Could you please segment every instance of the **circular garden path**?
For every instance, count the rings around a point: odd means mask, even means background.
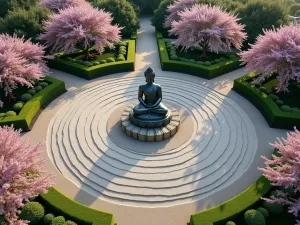
[[[251,185],[261,175],[256,168],[263,165],[260,155],[270,156],[272,149],[268,142],[273,142],[277,136],[285,136],[286,131],[269,128],[259,111],[246,100],[231,90],[234,79],[245,74],[243,68],[210,81],[185,74],[161,71],[154,29],[150,24],[149,18],[142,18],[137,40],[136,71],[111,75],[91,81],[87,81],[59,71],[52,70],[54,76],[65,81],[69,91],[50,104],[42,113],[34,125],[33,130],[23,136],[33,142],[46,141],[45,154],[48,158],[47,168],[56,174],[56,188],[67,196],[86,205],[114,214],[115,220],[119,225],[183,225],[187,223],[191,214],[221,203],[233,197]],[[156,143],[143,143],[126,136],[121,130],[120,114],[127,105],[137,102],[137,90],[139,85],[144,83],[143,71],[150,66],[156,71],[156,82],[162,85],[164,103],[169,107],[179,110],[182,118],[180,130],[172,139]]]

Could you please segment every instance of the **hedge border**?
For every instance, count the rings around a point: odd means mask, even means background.
[[[269,181],[265,177],[261,176],[259,179],[244,191],[235,197],[217,206],[207,210],[191,215],[190,221],[190,225],[224,225],[227,221],[231,220],[245,212],[247,210],[253,207],[259,203],[260,199],[268,193],[271,189],[271,185]]]
[[[86,67],[73,62],[70,62],[59,58],[59,57],[52,59],[48,60],[48,66],[52,68],[60,70],[65,72],[70,73],[79,77],[89,80],[115,73],[134,71],[135,65],[135,49],[136,41],[133,39],[137,37],[133,35],[131,38],[134,40],[129,40],[123,41],[128,43],[127,60],[125,61],[119,61],[108,63],[98,65],[90,67]],[[80,50],[79,52],[69,54],[59,53],[59,55],[63,55],[67,57],[67,56],[72,55],[81,54]]]
[[[32,124],[33,119],[37,114],[40,109],[48,104],[56,98],[62,94],[66,92],[65,84],[64,81],[59,80],[49,76],[45,76],[45,81],[50,82],[51,84],[33,96],[33,98],[27,102],[26,103],[17,116],[12,116],[8,117],[0,118],[0,126],[2,126],[9,125],[7,126],[14,125],[15,130],[16,129],[22,129],[22,131],[26,131],[30,130],[30,127]]]
[[[56,189],[51,187],[46,194],[40,194],[39,198],[41,203],[55,213],[61,216],[61,215],[69,218],[75,222],[82,225],[114,225],[114,219],[113,214],[97,210],[86,206],[71,199],[67,197]]]
[[[293,130],[295,126],[300,129],[300,114],[295,112],[283,112],[273,100],[268,97],[268,96],[253,85],[246,81],[251,80],[255,75],[254,73],[250,73],[245,76],[234,80],[233,90],[235,91],[251,102],[262,114],[268,123],[270,127],[275,128],[286,129]]]
[[[204,78],[208,79],[212,79],[216,77],[220,76],[224,74],[235,70],[241,67],[242,67],[240,63],[239,58],[229,60],[225,62],[223,62],[209,66],[205,66],[192,63],[173,60],[170,60],[167,50],[166,44],[164,43],[168,40],[163,39],[163,38],[160,32],[156,32],[157,44],[158,44],[159,52],[161,67],[163,71],[167,71],[180,72],[193,75]]]

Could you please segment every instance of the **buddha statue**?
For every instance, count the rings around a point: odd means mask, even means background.
[[[155,73],[150,66],[144,73],[146,84],[139,86],[138,95],[139,104],[136,105],[130,113],[130,121],[136,125],[143,127],[157,127],[168,124],[171,118],[171,112],[166,106],[161,103],[162,99],[162,89],[159,84],[154,83]]]

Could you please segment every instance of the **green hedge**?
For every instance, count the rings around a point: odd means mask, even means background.
[[[232,59],[225,62],[222,62],[214,65],[208,66],[200,65],[193,63],[179,61],[171,60],[170,61],[166,46],[166,40],[162,39],[160,39],[160,34],[158,33],[156,34],[158,45],[159,49],[159,53],[162,70],[167,71],[169,71],[180,72],[197,76],[202,77],[207,79],[211,79],[224,74],[228,72],[230,72],[241,67],[240,63],[239,58]]]
[[[64,93],[66,91],[65,84],[63,81],[54,78],[46,75],[45,80],[51,84],[33,96],[33,98],[26,103],[20,112],[19,115],[15,116],[0,118],[0,126],[8,125],[9,126],[13,124],[15,129],[22,129],[22,131],[26,131],[30,130],[31,123],[33,119],[40,109],[52,101],[60,95]]]
[[[256,206],[260,202],[260,198],[265,195],[270,191],[271,187],[270,183],[265,177],[261,176],[258,180],[243,192],[228,201],[221,204],[217,206],[212,208],[192,215],[190,219],[190,225],[224,225],[228,221],[233,219],[238,216],[243,214],[246,210]]]
[[[97,209],[90,208],[84,205],[74,201],[70,199],[64,195],[54,188],[50,188],[47,194],[40,194],[40,202],[49,210],[55,214],[64,216],[81,225],[114,225],[114,219],[113,214],[108,213],[96,210]]]
[[[293,130],[295,126],[299,129],[300,127],[300,114],[296,112],[284,112],[279,108],[277,104],[264,93],[257,88],[253,84],[249,83],[253,78],[255,74],[251,73],[243,77],[236,79],[234,82],[233,90],[234,90],[247,99],[258,108],[263,115],[267,121],[270,127],[275,128],[288,129]]]
[[[48,61],[48,66],[77,76],[89,80],[110,74],[130,71],[134,71],[135,55],[135,40],[127,40],[123,42],[128,42],[127,61],[118,61],[109,63],[101,64],[96,66],[88,67],[72,62],[57,57]],[[68,54],[59,53],[60,56],[64,55],[66,57],[71,55],[75,56],[83,53],[80,52]]]

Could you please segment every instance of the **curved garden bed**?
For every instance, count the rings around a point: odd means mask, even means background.
[[[158,44],[160,60],[161,64],[162,70],[167,71],[180,72],[202,77],[207,79],[211,79],[237,69],[241,67],[240,63],[239,58],[235,53],[227,52],[219,52],[220,58],[223,61],[217,60],[213,60],[213,64],[209,61],[204,62],[200,61],[196,61],[193,59],[188,59],[176,57],[175,56],[172,60],[172,56],[169,56],[168,50],[168,46],[170,41],[164,39],[160,32],[156,32],[157,44]]]
[[[289,129],[294,130],[292,129],[296,126],[299,130],[300,126],[300,112],[288,112],[282,111],[280,107],[276,103],[273,99],[272,99],[265,93],[250,83],[254,76],[254,73],[251,73],[243,77],[236,79],[234,82],[233,90],[234,90],[247,99],[259,109],[267,121],[270,127],[274,128]]]
[[[114,219],[113,214],[108,213],[97,210],[86,206],[72,200],[67,197],[54,188],[50,188],[46,194],[41,194],[38,199],[39,202],[49,210],[54,213],[71,219],[78,224],[83,225],[114,225]]]
[[[89,80],[106,75],[110,74],[130,71],[134,71],[135,57],[135,50],[136,40],[135,42],[136,35],[133,35],[130,40],[123,41],[122,43],[126,43],[126,57],[121,61],[116,61],[106,62],[106,60],[101,60],[96,64],[84,64],[85,62],[81,60],[74,59],[82,54],[82,50],[77,52],[68,54],[61,53],[55,54],[55,58],[48,61],[48,66],[62,71],[67,72],[85,79]],[[112,51],[107,53],[113,55]]]
[[[44,81],[51,83],[46,87],[37,93],[28,101],[26,103],[21,110],[18,115],[14,116],[8,116],[0,118],[0,126],[9,125],[7,126],[13,125],[17,129],[22,129],[22,131],[26,131],[30,130],[30,126],[32,125],[33,119],[37,114],[40,109],[48,104],[60,95],[66,91],[65,84],[63,81],[54,78],[46,75]]]

